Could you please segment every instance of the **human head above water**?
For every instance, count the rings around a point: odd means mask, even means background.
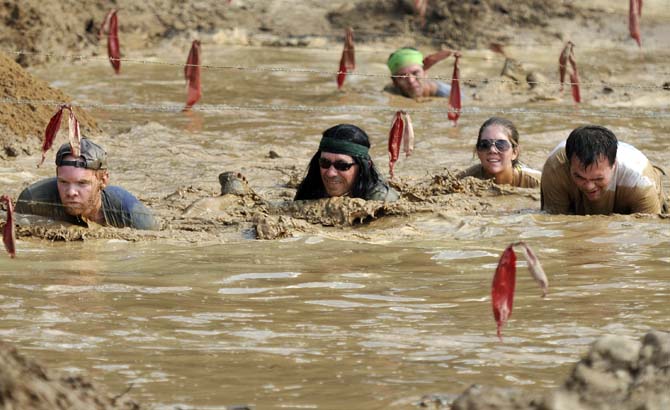
[[[579,161],[584,169],[596,164],[605,157],[611,168],[614,164],[616,159],[618,144],[617,139],[613,132],[603,126],[590,125],[575,128],[570,134],[565,144],[566,156],[571,163],[575,157]]]
[[[423,67],[423,54],[414,48],[406,47],[397,50],[388,57],[387,64],[392,75],[391,79],[394,85],[400,92],[403,95],[410,98],[416,98],[423,97],[426,91],[425,85],[426,77]]]
[[[93,170],[107,170],[107,154],[104,149],[87,138],[82,138],[80,145],[80,156],[76,160],[72,159],[69,160],[65,159],[69,156],[72,156],[72,148],[69,142],[62,145],[57,152],[55,162],[58,167],[63,166],[73,166],[77,168],[81,168]]]
[[[80,156],[76,157],[72,154],[72,148],[69,143],[63,144],[59,149],[56,156],[57,189],[66,213],[73,216],[83,217],[97,222],[101,216],[102,198],[101,194],[110,179],[107,169],[107,155],[104,149],[90,140],[83,137],[80,144]]]
[[[349,124],[339,124],[324,131],[317,151],[310,161],[306,175],[299,186],[295,196],[295,200],[317,199],[332,196],[324,184],[324,180],[329,178],[345,180],[350,178],[351,184],[349,192],[341,193],[357,198],[363,198],[370,188],[380,181],[380,177],[372,163],[369,153],[370,143],[368,135],[359,127]],[[345,167],[349,164],[354,164],[346,170],[338,170],[334,164],[338,162]],[[329,167],[324,168],[319,164],[320,160]]]
[[[369,159],[369,152],[370,144],[368,135],[360,128],[354,125],[348,124],[339,124],[328,129],[323,132],[319,147],[319,152],[326,152],[349,155],[352,157],[359,157],[363,159]]]
[[[519,142],[519,134],[516,127],[512,121],[498,117],[491,117],[484,122],[480,127],[475,147],[475,151],[477,154],[477,148],[479,145],[483,135],[487,129],[494,126],[498,127],[511,143],[513,149],[516,153],[516,157],[512,161],[512,165],[515,166],[518,164],[518,157],[520,153]]]
[[[424,57],[422,53],[416,49],[411,47],[404,47],[397,50],[390,55],[387,61],[387,65],[392,75],[396,74],[402,68],[412,65],[418,65],[423,69],[423,61]]]

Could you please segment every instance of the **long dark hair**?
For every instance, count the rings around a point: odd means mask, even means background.
[[[322,181],[318,163],[321,155],[321,150],[318,150],[311,159],[305,177],[298,187],[294,200],[305,200],[325,198],[328,196]],[[382,180],[373,163],[369,155],[363,157],[359,156],[352,156],[353,161],[358,165],[359,173],[350,193],[351,197],[365,199],[369,191]],[[347,124],[339,124],[324,131],[323,138],[330,138],[352,142],[369,148],[370,144],[368,136],[364,131],[355,125]]]

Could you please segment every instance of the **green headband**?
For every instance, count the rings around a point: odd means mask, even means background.
[[[332,138],[326,138],[322,138],[318,150],[332,153],[349,155],[355,157],[368,158],[368,147],[349,141]]]
[[[417,50],[410,48],[401,48],[394,52],[389,58],[387,62],[388,67],[392,74],[395,74],[398,70],[402,68],[413,64],[417,64],[423,67],[423,54]]]

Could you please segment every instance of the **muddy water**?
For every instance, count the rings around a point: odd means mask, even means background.
[[[251,404],[260,409],[410,408],[426,393],[457,394],[473,383],[545,389],[557,386],[590,342],[609,333],[637,336],[651,328],[666,329],[670,326],[668,299],[670,293],[669,221],[657,218],[548,216],[540,213],[536,195],[498,197],[484,215],[468,215],[453,209],[439,213],[380,219],[362,227],[325,229],[324,234],[273,241],[254,241],[246,230],[232,239],[190,243],[179,239],[140,242],[94,241],[67,243],[20,240],[17,260],[0,259],[2,278],[0,336],[55,368],[86,372],[118,393],[131,384],[134,397],[159,409],[184,408],[222,409],[235,404]],[[92,110],[113,136],[100,139],[111,155],[112,179],[147,201],[160,201],[180,187],[191,186],[216,195],[218,172],[232,170],[244,172],[255,190],[271,200],[290,197],[294,191],[284,187],[289,172],[305,167],[323,129],[343,121],[358,124],[371,134],[374,160],[386,175],[385,141],[394,108],[410,110],[417,134],[416,156],[399,161],[395,172],[401,177],[419,177],[472,164],[472,147],[479,124],[493,112],[513,119],[521,129],[524,160],[539,169],[548,151],[576,125],[588,122],[610,125],[621,138],[642,148],[657,164],[668,165],[667,118],[659,115],[664,93],[644,91],[640,97],[624,85],[634,79],[653,82],[654,73],[667,69],[648,57],[642,79],[631,71],[638,62],[619,58],[633,49],[587,50],[581,55],[585,72],[611,66],[618,72],[613,96],[602,94],[600,86],[583,89],[587,102],[577,114],[568,100],[528,103],[528,93],[481,82],[465,89],[465,105],[482,111],[465,113],[456,128],[447,122],[444,101],[416,103],[381,92],[385,84],[384,49],[359,47],[359,71],[371,75],[348,77],[345,92],[336,92],[333,71],[337,67],[340,45],[306,50],[220,46],[204,43],[205,65],[307,68],[316,72],[204,70],[202,107],[190,115],[160,110],[181,103],[185,98],[180,66],[124,63],[122,76],[114,78],[106,61],[91,61],[36,73],[75,96],[81,104],[139,104],[134,107],[109,107]],[[503,247],[519,238],[531,244],[542,259],[550,280],[550,296],[544,300],[522,265],[519,270],[515,308],[501,344],[496,337],[489,296],[491,277]],[[2,165],[2,184],[17,194],[22,186],[53,171],[34,168],[37,156]],[[485,52],[473,52],[463,59],[462,74],[470,78],[496,77],[503,62]],[[553,78],[555,56],[540,49],[513,49]],[[180,63],[186,52],[164,49],[155,51],[155,60]],[[449,63],[442,63],[432,75],[449,77]],[[175,211],[158,209],[163,219]],[[268,159],[270,149],[282,157]]]

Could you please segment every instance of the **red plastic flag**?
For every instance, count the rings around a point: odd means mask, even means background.
[[[99,30],[98,35],[100,39],[106,30],[108,37],[108,57],[113,68],[116,74],[120,74],[120,49],[118,33],[117,9],[112,9],[107,14]]]
[[[489,48],[490,50],[494,52],[502,55],[503,57],[507,58],[507,56],[504,50],[504,46],[502,44],[493,42],[495,43],[490,43]]]
[[[397,111],[394,118],[389,134],[388,146],[389,156],[390,177],[393,178],[394,174],[393,170],[395,163],[399,157],[401,142],[403,134],[404,128],[404,123],[402,117],[402,111]]]
[[[42,165],[46,157],[46,153],[52,146],[56,136],[60,128],[63,110],[65,109],[70,112],[69,119],[69,139],[71,146],[71,151],[75,156],[79,156],[80,148],[80,131],[79,124],[70,105],[65,104],[60,106],[57,112],[51,118],[47,126],[42,147],[42,157],[38,167]]]
[[[424,71],[428,70],[431,67],[437,63],[449,57],[453,52],[452,50],[442,50],[427,56],[423,60],[423,67]]]
[[[581,103],[580,87],[580,83],[578,71],[574,54],[574,43],[568,40],[559,58],[560,91],[562,92],[566,74],[568,70],[568,62],[570,66],[570,81],[573,100],[577,103]]]
[[[449,105],[448,119],[454,122],[455,126],[460,116],[461,108],[461,100],[459,66],[459,61],[461,54],[457,52],[453,55],[455,56],[454,66],[451,84],[451,89],[449,99]]]
[[[352,72],[355,68],[355,54],[353,32],[352,28],[348,27],[345,31],[345,40],[340,62],[339,69],[337,77],[337,85],[339,90],[341,88],[345,80],[346,75],[348,72]]]
[[[537,257],[530,247],[525,242],[517,242],[509,245],[502,254],[493,279],[492,288],[492,302],[494,318],[497,324],[497,335],[502,342],[502,328],[505,324],[512,313],[516,276],[516,255],[514,251],[514,246],[521,246],[531,275],[541,288],[542,292],[542,298],[546,296],[548,289],[548,280],[544,271]]]
[[[639,47],[641,47],[640,24],[641,13],[642,5],[642,0],[630,0],[629,5],[629,29],[630,35],[637,43]]]
[[[420,17],[421,25],[424,26],[425,24],[425,18],[428,1],[429,0],[415,0],[414,2],[416,11],[419,15]]]
[[[187,85],[187,100],[184,110],[188,110],[200,99],[202,94],[200,76],[200,68],[201,62],[200,58],[201,52],[199,40],[194,40],[188,56],[186,64],[184,67],[184,75]]]
[[[509,245],[504,251],[499,261],[492,283],[492,303],[494,318],[497,324],[497,335],[502,342],[502,328],[510,317],[512,312],[516,277],[516,255],[513,249],[513,245]]]
[[[572,46],[568,58],[572,71],[570,75],[571,87],[573,99],[576,103],[581,103],[580,88],[580,83],[578,71],[574,54]]]
[[[559,68],[560,88],[560,92],[563,92],[564,83],[565,81],[565,77],[567,70],[568,57],[571,52],[573,45],[572,41],[568,41],[564,47],[559,57]]]
[[[46,129],[43,143],[42,148],[42,157],[38,167],[42,165],[46,157],[46,153],[52,146],[61,124],[62,112],[65,106],[60,106],[57,112],[53,115],[48,124]]]
[[[403,146],[403,150],[408,158],[413,152],[414,148],[414,134],[413,127],[409,113],[404,113],[404,122],[405,120],[402,139]]]
[[[542,297],[546,297],[548,290],[548,280],[546,275],[539,260],[531,248],[524,242],[518,242],[512,245],[515,246],[521,246],[523,249],[528,268],[533,278],[538,284],[542,291]]]
[[[65,107],[70,111],[69,114],[68,124],[69,132],[69,140],[71,148],[71,152],[73,156],[78,157],[80,156],[80,152],[81,140],[79,123],[74,114],[74,112],[70,106]]]
[[[5,202],[7,211],[5,225],[3,229],[3,238],[4,246],[11,258],[15,258],[16,254],[16,241],[14,221],[14,213],[12,201],[10,197],[4,194],[0,199]]]

